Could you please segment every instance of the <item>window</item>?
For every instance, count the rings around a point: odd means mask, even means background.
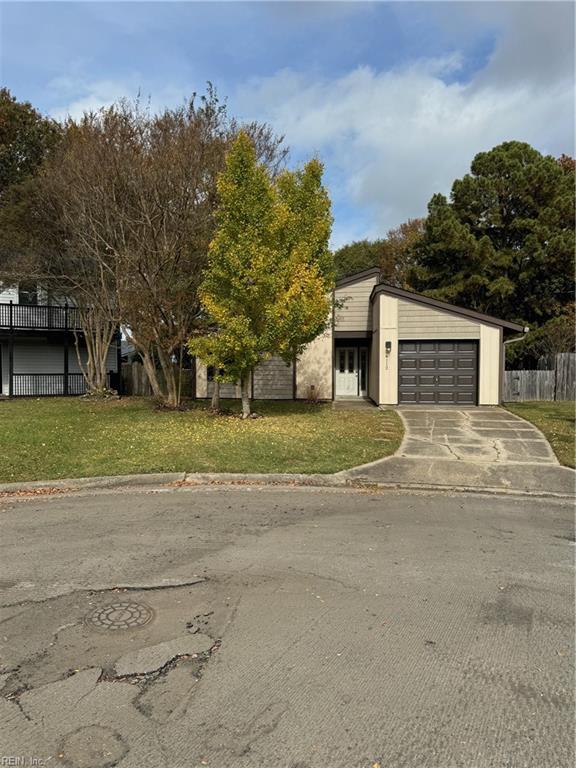
[[[34,283],[24,283],[20,283],[18,290],[18,302],[22,305],[38,305],[38,294],[37,285]]]
[[[354,373],[355,368],[354,367],[354,350],[350,349],[348,351],[348,372],[350,373]]]
[[[339,349],[339,372],[341,373],[345,373],[345,368],[346,364],[345,362],[346,350],[341,349],[340,351]]]

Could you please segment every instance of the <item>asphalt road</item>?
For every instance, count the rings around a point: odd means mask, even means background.
[[[207,487],[194,489],[132,490],[18,501],[1,499],[0,632],[0,765],[67,765],[76,768],[185,768],[372,768],[569,768],[573,767],[574,539],[572,504],[556,500],[341,490]],[[27,762],[8,763],[15,756]]]

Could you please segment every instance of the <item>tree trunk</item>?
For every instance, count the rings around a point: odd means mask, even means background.
[[[79,367],[86,381],[88,393],[102,394],[107,384],[107,368],[108,350],[111,344],[116,330],[114,325],[97,315],[95,323],[93,318],[89,319],[86,315],[80,314],[80,319],[83,332],[87,355],[86,365],[83,364],[78,335],[74,330],[75,346]]]
[[[163,399],[164,395],[161,389],[158,379],[156,369],[153,358],[148,350],[143,350],[140,348],[139,350],[147,377],[154,397],[159,399]]]
[[[220,409],[220,382],[216,379],[214,379],[213,384],[213,392],[211,402],[211,409],[217,413]]]
[[[247,418],[251,415],[250,381],[250,372],[247,372],[242,375],[241,380],[242,415],[243,420]]]
[[[166,392],[164,396],[165,403],[169,407],[175,408],[179,406],[180,401],[174,367],[169,355],[164,350],[157,346],[157,354],[163,372],[166,385]]]

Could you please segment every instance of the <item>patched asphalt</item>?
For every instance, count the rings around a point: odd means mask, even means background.
[[[132,489],[0,502],[2,557],[0,563],[1,664],[0,673],[0,757],[18,756],[76,768],[135,767],[334,768],[422,768],[568,767],[573,765],[574,537],[572,504],[563,500],[248,486]]]

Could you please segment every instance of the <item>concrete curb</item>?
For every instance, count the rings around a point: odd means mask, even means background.
[[[0,497],[21,496],[30,495],[31,497],[78,491],[101,490],[110,490],[133,487],[171,487],[191,488],[206,485],[236,485],[289,486],[319,488],[341,488],[373,490],[401,490],[484,495],[498,495],[527,498],[573,499],[573,495],[544,491],[527,491],[494,487],[486,487],[424,483],[380,482],[348,476],[348,469],[335,474],[320,474],[256,473],[252,474],[232,473],[159,473],[62,479],[58,480],[0,484]]]

